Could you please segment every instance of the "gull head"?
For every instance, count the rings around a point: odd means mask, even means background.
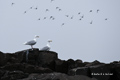
[[[39,36],[35,35],[35,38],[39,38]]]
[[[52,40],[48,40],[49,43],[53,41]]]

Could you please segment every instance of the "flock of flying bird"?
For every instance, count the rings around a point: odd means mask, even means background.
[[[57,19],[53,16],[45,17],[47,16],[40,18],[37,19],[38,21],[48,19],[53,20]],[[32,7],[34,6],[31,7],[27,10],[22,13],[26,14],[29,10],[33,9],[38,10],[38,7]],[[67,14],[68,15],[63,15],[66,17],[70,19],[73,19],[74,17],[74,15],[71,16]],[[84,15],[81,15],[81,12],[76,13],[79,15],[80,15],[82,16],[78,19],[81,21],[84,17]],[[56,10],[61,11],[63,10],[57,6],[58,7],[55,7]],[[50,10],[49,9],[45,9],[45,12],[49,12]],[[96,13],[99,13],[100,10],[98,9],[97,8]],[[89,24],[93,24],[93,20],[91,20]],[[61,26],[65,25],[65,22],[63,22],[62,24],[61,22]],[[11,3],[11,7],[12,6],[16,3]],[[94,12],[92,11],[94,10],[89,10],[90,13]],[[52,2],[56,0],[51,0],[50,2],[52,3]],[[105,20],[108,20],[108,18],[105,18]]]
[[[37,40],[36,39],[40,37],[36,35],[35,34],[35,38],[33,40],[25,42],[25,43],[22,44],[26,45],[30,45],[33,50],[33,44],[34,46],[37,42]],[[49,51],[50,49],[50,42],[52,42],[52,40],[48,40],[48,42],[46,46],[40,49],[42,51]]]

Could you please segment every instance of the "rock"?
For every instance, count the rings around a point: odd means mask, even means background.
[[[115,63],[111,63],[112,67],[111,68],[111,73],[113,73],[113,75],[109,77],[111,77],[111,79],[109,80],[120,80],[120,63],[116,63],[115,65]]]
[[[86,67],[98,65],[103,64],[105,64],[100,62],[96,60],[91,63],[87,62],[89,63],[86,62],[86,66],[85,64]]]
[[[68,74],[72,76],[73,75],[84,75],[90,77],[91,77],[90,73],[91,74],[89,70],[91,70],[87,67],[79,67],[77,68],[76,68],[69,70]]]
[[[7,71],[4,75],[5,76],[2,76],[0,80],[15,80],[24,78],[28,77],[28,74],[26,73],[21,72],[23,71],[9,71],[11,72]]]
[[[114,74],[110,72],[110,66],[106,64],[107,65],[102,64],[100,65],[94,66],[90,66],[91,77],[96,78],[98,80],[109,80],[111,75],[112,74]]]
[[[39,51],[38,62],[39,60],[39,66],[46,67],[44,68],[49,68],[53,70],[55,70],[55,60],[59,59],[58,58],[58,57],[57,53],[50,51]]]
[[[5,57],[4,53],[0,52],[0,66],[2,66],[6,64]]]
[[[29,77],[28,78],[20,79],[18,80],[98,80],[94,78],[90,78],[86,76],[80,75],[73,76],[69,76],[65,74],[59,73],[50,73],[48,74],[33,74],[29,75]]]
[[[55,71],[57,72],[66,73],[67,75],[68,71],[68,62],[67,61],[58,59],[58,60],[55,61]]]

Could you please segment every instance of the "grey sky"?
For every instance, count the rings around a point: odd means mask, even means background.
[[[47,39],[52,39],[53,41],[51,44],[51,50],[57,52],[59,56],[60,59],[64,59],[66,60],[70,58],[75,59],[80,59],[84,61],[91,61],[98,60],[102,62],[109,62],[117,60],[118,62],[120,59],[120,21],[120,15],[119,17],[120,11],[120,4],[119,6],[120,0],[54,0],[52,3],[51,0],[0,0],[0,40],[1,38],[0,45],[0,51],[5,52],[14,52],[30,48],[31,47],[22,44],[26,41],[32,40],[36,34],[40,36],[40,38],[36,40],[38,41],[36,45],[34,47],[39,49],[43,47],[47,44]],[[53,16],[55,18],[54,20],[50,19],[50,16]],[[97,14],[97,9],[101,10]],[[80,21],[79,19],[84,15],[84,19],[83,17]],[[69,17],[64,16],[69,14]],[[57,10],[56,7],[60,7]],[[46,11],[47,8],[50,11]],[[106,17],[109,20],[105,20]],[[80,16],[78,13],[81,12]],[[93,21],[92,25],[90,22]],[[61,25],[64,23],[63,27]],[[35,9],[37,6],[37,10]],[[92,10],[92,12],[88,11]],[[12,5],[10,4],[15,3]],[[29,8],[32,7],[32,9]],[[61,9],[61,11],[58,10]],[[46,17],[46,19],[43,18]],[[73,19],[70,18],[73,17]]]

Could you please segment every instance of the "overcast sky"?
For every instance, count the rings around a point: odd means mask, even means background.
[[[48,39],[52,39],[51,47],[51,51],[53,51],[57,52],[60,59],[62,59],[66,60],[71,58],[75,60],[77,59],[81,59],[81,60],[90,62],[96,60],[97,60],[101,62],[106,62],[119,61],[120,59],[120,6],[120,0],[55,0],[51,2],[51,0],[0,0],[0,51],[7,53],[7,52],[11,53],[23,50],[28,49],[31,47],[29,46],[23,45],[24,42],[34,39],[34,35],[39,35],[40,37],[41,38],[37,39],[37,44],[33,46],[35,47],[33,48],[39,48],[39,49],[45,46],[46,46],[47,42]],[[52,16],[52,18],[49,17]],[[98,12],[96,11],[99,10]]]

